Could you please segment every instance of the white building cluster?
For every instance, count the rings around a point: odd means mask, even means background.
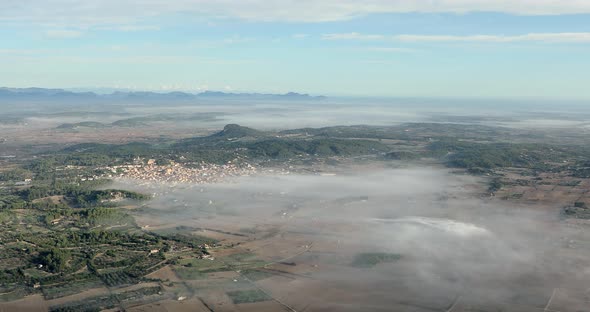
[[[198,184],[205,183],[216,183],[232,177],[248,176],[256,173],[256,168],[250,164],[246,163],[239,163],[231,162],[221,165],[202,163],[194,167],[188,167],[178,163],[172,162],[166,165],[157,165],[155,161],[151,159],[144,163],[140,164],[119,166],[108,168],[115,175],[108,175],[114,177],[127,178],[152,182],[179,183],[194,183]]]

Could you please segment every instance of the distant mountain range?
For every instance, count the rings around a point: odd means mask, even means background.
[[[10,88],[0,87],[0,100],[5,99],[40,100],[91,99],[109,99],[132,100],[187,100],[203,98],[232,99],[259,99],[282,100],[321,100],[327,98],[324,96],[313,96],[306,94],[291,92],[284,94],[241,93],[230,93],[215,91],[206,91],[201,93],[173,92],[164,93],[144,91],[137,92],[133,91],[118,91],[108,94],[99,94],[92,92],[75,92],[62,89],[30,88]]]

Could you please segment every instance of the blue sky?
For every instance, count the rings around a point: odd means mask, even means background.
[[[421,1],[385,0],[144,0],[112,0],[90,1],[62,0],[1,0],[0,5],[0,85],[12,87],[103,88],[122,88],[163,91],[181,90],[186,91],[220,90],[239,92],[285,92],[292,91],[331,95],[455,97],[536,97],[590,99],[590,1],[512,0],[443,0]]]

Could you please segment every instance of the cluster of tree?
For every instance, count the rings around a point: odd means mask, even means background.
[[[76,245],[85,244],[89,245],[104,244],[112,244],[123,241],[134,241],[133,236],[123,233],[116,231],[92,230],[94,231],[85,231],[81,233],[74,231],[69,233],[68,237],[70,244]]]
[[[5,284],[21,283],[25,281],[26,280],[24,272],[21,268],[18,268],[14,269],[8,269],[0,270],[0,285]]]
[[[485,143],[480,143],[450,139],[446,139],[431,143],[428,148],[430,156],[442,157],[446,160],[447,164],[453,167],[466,168],[472,170],[491,169],[505,167],[514,167],[536,169],[546,169],[548,162],[557,162],[563,159],[569,155],[561,150],[542,145],[532,144]]]
[[[162,234],[150,233],[162,239],[178,242],[186,245],[192,248],[197,248],[205,244],[212,244],[216,243],[216,240],[209,238],[200,236],[192,235],[186,235],[179,233]]]
[[[111,182],[110,180],[100,179],[90,181],[86,181],[82,183],[78,183],[77,181],[57,180],[47,181],[37,181],[30,187],[16,193],[22,198],[28,201],[56,195],[73,195],[80,192],[86,192],[105,185]]]
[[[271,138],[264,137],[254,139],[229,141],[225,140],[203,140],[187,141],[173,145],[174,155],[180,155],[187,161],[199,162],[201,161],[213,163],[224,163],[235,158],[244,157],[251,159],[286,159],[301,156],[329,157],[332,156],[350,156],[372,154],[388,151],[388,147],[376,141],[356,139],[343,139],[327,138],[305,139]]]
[[[7,209],[21,209],[26,207],[28,203],[19,196],[10,194],[8,195],[0,195],[0,210]]]
[[[331,133],[334,137],[325,133],[329,128],[319,129],[313,133],[316,138],[293,138],[292,134],[301,134],[301,130],[293,130],[294,132],[285,132],[283,137],[277,137],[273,134],[233,124],[225,125],[223,130],[210,136],[194,138],[180,141],[172,146],[173,150],[188,151],[205,150],[213,148],[220,152],[230,152],[236,150],[249,157],[282,158],[293,157],[299,155],[315,155],[322,156],[367,154],[372,152],[388,150],[381,144],[374,141],[358,139],[346,139],[358,137],[353,135],[348,137],[336,130]],[[351,130],[350,134],[358,134],[358,131]]]
[[[56,248],[54,248],[41,252],[37,261],[44,266],[49,272],[58,273],[64,271],[66,267],[68,261],[71,257],[71,253],[68,250]]]
[[[32,172],[29,172],[31,171],[20,168],[16,168],[12,169],[3,171],[0,171],[0,181],[9,181],[13,182],[18,181],[22,181],[29,178],[32,178]]]
[[[297,135],[338,138],[354,138],[377,139],[408,140],[426,140],[430,138],[436,138],[449,137],[465,139],[492,139],[505,138],[514,134],[506,129],[477,125],[455,124],[443,123],[412,123],[393,126],[370,126],[364,125],[342,126],[338,126],[318,128],[305,128],[280,131],[279,135]]]
[[[498,177],[496,177],[491,180],[489,185],[488,190],[490,193],[494,193],[498,191],[502,188],[503,184],[501,179]]]
[[[50,199],[45,199],[47,200],[41,200],[30,202],[26,202],[26,206],[27,208],[31,208],[37,210],[54,210],[59,209],[66,210],[70,208],[68,204],[60,202],[54,202],[54,201]]]
[[[249,157],[289,158],[299,155],[326,156],[345,156],[371,154],[387,151],[387,147],[378,142],[367,140],[327,139],[297,140],[273,139],[250,143],[245,143],[237,144],[238,147],[247,148]]]
[[[44,210],[43,214],[40,218],[42,222],[48,225],[53,221],[60,218],[65,217],[70,217],[78,214],[73,209],[65,208],[61,209],[57,208],[51,208],[53,209]]]
[[[56,172],[56,167],[72,166],[76,166],[92,168],[107,166],[118,165],[132,162],[135,158],[140,157],[145,158],[166,159],[170,158],[166,150],[161,150],[149,144],[143,143],[130,143],[121,145],[111,144],[86,143],[72,146],[57,152],[44,155],[33,160],[27,164],[25,168],[34,173],[36,180],[47,181],[52,181],[68,172],[66,171]]]
[[[414,160],[420,158],[420,155],[416,153],[407,151],[395,151],[385,154],[385,158],[387,159],[396,160]]]
[[[72,204],[77,207],[96,207],[94,206],[109,204],[104,202],[120,198],[125,199],[142,200],[146,200],[151,198],[147,195],[135,192],[123,190],[78,190],[64,194],[67,198],[71,200]]]
[[[569,168],[572,174],[572,176],[580,178],[590,178],[590,161],[582,161]]]
[[[305,128],[280,131],[279,135],[286,135],[290,136],[295,135],[335,138],[353,138],[376,139],[408,139],[409,137],[404,127],[396,126],[392,127],[388,126],[377,126],[356,125],[352,126],[340,126],[316,128]]]
[[[84,220],[92,226],[100,224],[111,223],[121,223],[126,222],[134,225],[134,218],[124,213],[118,209],[110,208],[99,207],[89,209],[84,212]]]
[[[94,128],[103,128],[108,126],[104,124],[99,122],[89,121],[83,121],[85,122],[71,123],[65,123],[58,126],[57,129],[74,129],[79,127]]]
[[[94,207],[105,203],[103,202],[119,198],[138,200],[146,200],[150,198],[148,195],[130,191],[122,190],[94,190],[92,189],[103,182],[95,182],[80,184],[71,184],[55,182],[49,185],[35,185],[19,192],[21,199],[30,202],[34,200],[57,195],[62,196],[75,207]],[[49,208],[54,207],[47,203],[44,204]]]
[[[40,180],[52,180],[55,176],[56,172],[54,168],[68,165],[79,166],[106,166],[114,163],[118,160],[109,156],[104,154],[88,152],[89,153],[82,153],[68,152],[60,154],[48,155],[36,159],[27,164],[26,168],[35,174],[35,179]]]

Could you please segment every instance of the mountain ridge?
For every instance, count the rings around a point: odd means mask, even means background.
[[[193,93],[177,91],[167,92],[163,93],[150,91],[117,91],[107,94],[99,94],[92,92],[75,92],[64,89],[42,88],[35,87],[27,88],[16,88],[0,87],[0,99],[63,99],[72,98],[79,99],[83,98],[100,99],[142,99],[147,100],[151,99],[158,100],[170,99],[181,100],[186,100],[210,98],[227,99],[245,99],[298,100],[322,100],[326,98],[325,96],[314,96],[304,93],[290,92],[282,94],[252,93],[236,93],[217,91],[206,91],[198,93]]]

